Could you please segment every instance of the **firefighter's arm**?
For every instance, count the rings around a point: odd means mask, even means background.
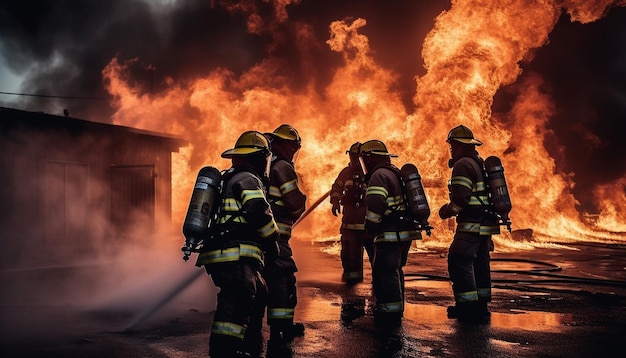
[[[347,177],[348,168],[346,167],[341,171],[331,187],[330,198],[330,202],[332,207],[331,211],[334,216],[338,216],[338,213],[341,213],[340,202],[341,204],[341,198],[343,194],[345,183],[348,178]]]
[[[458,163],[453,167],[452,176],[448,186],[449,190],[449,195],[450,201],[442,206],[439,211],[440,218],[445,219],[455,216],[461,212],[469,203],[472,193],[472,189],[473,183],[470,172],[470,168],[462,163]]]
[[[296,220],[305,212],[306,195],[302,193],[298,185],[298,177],[294,168],[290,165],[286,165],[277,172],[278,179],[281,184],[279,188],[282,195],[282,198],[286,208],[290,211],[293,216],[294,220]]]
[[[387,208],[387,200],[389,193],[384,184],[379,176],[373,176],[371,179],[365,195],[365,199],[367,210],[366,212],[365,225],[366,230],[370,233],[377,233],[382,231],[382,222],[383,216]]]
[[[261,182],[257,178],[249,177],[233,187],[236,196],[238,195],[242,204],[242,215],[246,221],[257,233],[261,241],[260,243],[264,251],[275,251],[276,241],[278,234],[278,227],[273,216],[270,205],[267,201],[265,195]],[[274,254],[269,252],[268,255]]]

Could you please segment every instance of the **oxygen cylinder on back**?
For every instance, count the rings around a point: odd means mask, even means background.
[[[408,163],[403,165],[400,171],[402,181],[403,181],[405,189],[405,198],[407,201],[412,216],[419,226],[420,230],[425,230],[429,236],[431,227],[428,222],[428,219],[430,215],[430,210],[425,193],[417,167],[414,164]]]
[[[511,201],[504,174],[504,169],[500,159],[495,156],[490,156],[485,159],[485,169],[487,173],[487,183],[492,200],[495,212],[500,216],[503,225],[507,225],[507,229],[511,232],[511,223],[508,215],[512,208]]]
[[[218,200],[220,195],[221,175],[220,171],[213,167],[208,166],[200,169],[194,187],[191,197],[190,202],[182,230],[185,237],[185,246],[181,249],[185,254],[183,258],[186,262],[190,253],[195,251],[196,248],[208,234],[210,224],[214,214],[219,204]]]

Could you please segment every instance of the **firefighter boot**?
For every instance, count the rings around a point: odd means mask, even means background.
[[[458,302],[453,306],[448,306],[447,311],[448,318],[452,318],[456,319],[460,322],[465,323],[486,323],[489,318],[482,313],[481,310],[482,305],[477,301],[475,302]]]
[[[478,312],[479,316],[483,317],[484,318],[489,319],[491,315],[491,313],[489,310],[487,301],[481,301],[479,300]]]

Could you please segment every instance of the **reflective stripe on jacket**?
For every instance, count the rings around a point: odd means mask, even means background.
[[[418,240],[421,239],[421,233],[415,228],[415,224],[409,218],[408,208],[404,198],[402,184],[399,177],[399,170],[390,164],[388,164],[374,169],[368,184],[365,199],[367,209],[366,214],[365,226],[370,231],[376,234],[374,243],[385,242],[392,242]]]
[[[343,206],[342,215],[342,222],[341,229],[348,230],[365,230],[365,203],[364,199],[367,186],[360,169],[355,169],[350,164],[343,168],[332,185],[330,195],[330,202],[339,204]]]
[[[272,215],[269,204],[265,197],[264,187],[259,177],[251,171],[241,168],[232,168],[223,175],[224,180],[221,205],[213,229],[216,234],[207,241],[202,252],[198,256],[197,266],[206,265],[239,260],[241,258],[254,259],[263,264],[263,253],[261,248],[267,245],[272,245],[278,235],[278,227]]]
[[[292,163],[282,159],[274,158],[271,165],[270,178],[270,183],[268,197],[275,219],[278,224],[280,236],[291,237],[291,228],[293,224],[305,211],[306,196],[301,191],[298,185],[298,178]]]
[[[482,158],[462,157],[455,162],[452,171],[452,176],[449,182],[450,203],[449,207],[457,216],[457,231],[462,232],[477,233],[481,235],[485,235],[500,234],[500,229],[497,219],[493,214],[489,212],[490,206],[488,193],[483,173],[481,169],[483,165]]]

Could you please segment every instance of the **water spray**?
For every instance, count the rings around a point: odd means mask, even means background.
[[[182,292],[206,271],[202,269],[198,269],[180,282],[158,301],[145,311],[126,328],[124,332],[132,333],[133,329],[161,309],[174,298]],[[330,195],[330,190],[329,190],[310,206],[293,225],[293,228],[304,219]]]

